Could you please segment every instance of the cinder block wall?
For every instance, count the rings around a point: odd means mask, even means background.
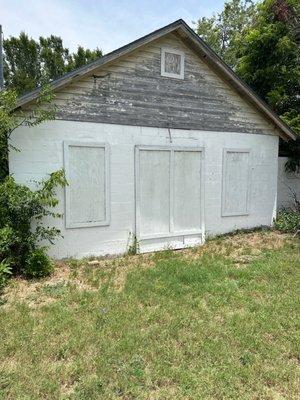
[[[64,219],[46,222],[56,225],[61,231],[63,236],[50,250],[50,254],[57,258],[120,253],[125,252],[129,236],[135,229],[135,178],[134,155],[135,145],[164,145],[199,147],[204,148],[204,218],[206,234],[211,235],[228,232],[240,228],[249,228],[262,225],[271,225],[276,211],[278,152],[278,136],[254,134],[173,129],[169,134],[168,129],[83,122],[65,121],[58,120],[45,123],[33,128],[22,127],[15,131],[12,138],[12,144],[22,151],[10,153],[10,170],[18,182],[34,186],[34,180],[41,180],[49,173],[64,167],[63,152],[63,141],[68,140],[86,140],[108,143],[110,147],[110,181],[111,189],[110,203],[111,217],[109,226],[66,229]],[[238,216],[222,216],[221,210],[222,198],[223,154],[224,148],[237,149],[251,148],[251,185],[249,195],[249,214]],[[64,190],[58,190],[59,211],[64,213],[65,201]],[[170,133],[172,141],[170,144]]]

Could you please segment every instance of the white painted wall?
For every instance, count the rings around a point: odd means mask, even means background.
[[[291,207],[292,203],[292,195],[291,190],[295,192],[300,200],[300,174],[289,173],[285,171],[285,164],[289,158],[286,157],[279,157],[278,160],[278,209]]]
[[[171,130],[171,144],[168,130],[164,129],[66,121],[52,121],[33,128],[22,127],[15,131],[12,137],[12,144],[22,151],[10,153],[10,171],[19,183],[25,183],[34,187],[33,181],[44,179],[48,174],[63,167],[63,141],[74,140],[93,141],[110,144],[110,225],[66,229],[64,220],[50,221],[60,229],[64,238],[58,240],[56,245],[51,247],[50,254],[58,258],[73,256],[79,257],[93,255],[123,253],[126,249],[129,236],[135,229],[135,168],[134,159],[135,145],[183,146],[204,148],[204,218],[206,234],[210,235],[228,232],[240,228],[249,228],[262,225],[270,225],[276,212],[278,152],[278,137],[269,135],[178,130]],[[222,169],[224,148],[237,149],[250,149],[250,171],[249,214],[238,216],[222,216]],[[59,211],[64,213],[64,190],[59,190],[58,195],[60,200]]]

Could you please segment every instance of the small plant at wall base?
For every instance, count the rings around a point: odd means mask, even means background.
[[[48,179],[39,183],[36,192],[26,186],[17,184],[12,176],[8,176],[0,185],[0,282],[5,280],[10,273],[19,274],[23,274],[29,278],[35,278],[44,276],[50,274],[52,270],[52,262],[46,254],[45,247],[40,247],[40,241],[46,241],[53,243],[55,238],[60,234],[60,231],[54,227],[44,226],[43,221],[45,217],[60,217],[61,215],[52,210],[59,204],[55,194],[55,191],[58,186],[63,187],[67,184],[63,169],[51,174]]]
[[[135,234],[131,233],[130,232],[129,238],[129,242],[127,250],[127,255],[135,255],[139,253],[139,243]]]

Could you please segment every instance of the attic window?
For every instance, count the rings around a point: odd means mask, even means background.
[[[161,51],[161,75],[167,77],[182,79],[184,79],[184,53],[178,50],[170,49],[166,48],[162,48]]]

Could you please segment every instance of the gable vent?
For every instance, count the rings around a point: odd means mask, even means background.
[[[184,52],[178,50],[166,48],[162,48],[161,51],[161,75],[167,77],[173,78],[184,79],[184,60],[185,62]]]

